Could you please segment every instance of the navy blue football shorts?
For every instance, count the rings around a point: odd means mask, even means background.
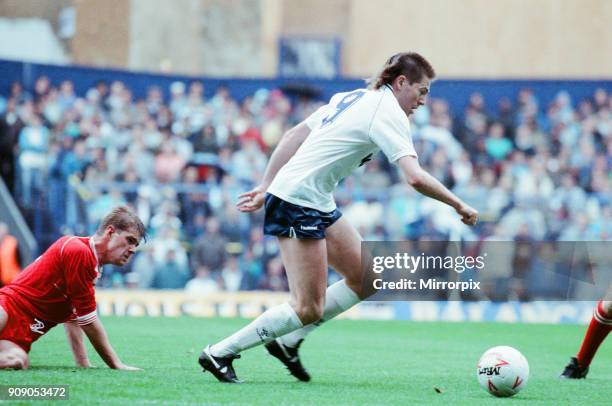
[[[325,239],[325,230],[338,220],[343,214],[337,209],[328,213],[314,209],[293,204],[285,201],[273,195],[268,193],[265,199],[265,207],[264,234],[285,237],[301,239]]]

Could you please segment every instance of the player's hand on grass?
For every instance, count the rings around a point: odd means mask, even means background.
[[[456,209],[457,213],[462,217],[461,220],[464,224],[472,226],[475,225],[478,219],[478,211],[467,204],[463,204]]]
[[[258,186],[253,189],[240,195],[237,203],[237,207],[239,211],[244,212],[252,212],[257,210],[263,206],[265,198],[265,192],[261,186]]]

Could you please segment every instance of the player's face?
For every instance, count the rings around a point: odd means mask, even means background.
[[[110,238],[108,246],[109,257],[110,261],[109,262],[115,265],[122,266],[126,264],[133,255],[140,242],[140,238],[136,230],[132,229],[124,230],[114,229],[110,234]]]
[[[396,85],[396,97],[403,111],[409,116],[420,106],[425,105],[430,86],[430,80],[425,75],[422,80],[418,82],[410,83],[408,79],[402,75],[398,79]]]

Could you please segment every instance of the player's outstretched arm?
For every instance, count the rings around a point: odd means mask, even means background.
[[[250,212],[258,210],[263,205],[265,197],[265,193],[274,178],[278,172],[296,152],[301,145],[312,131],[304,121],[287,131],[280,140],[279,143],[272,154],[266,168],[263,179],[260,185],[249,191],[240,195],[237,204],[238,209],[243,212]]]
[[[97,352],[104,361],[110,368],[114,369],[127,370],[132,371],[139,370],[141,369],[123,364],[111,346],[104,328],[98,317],[92,323],[81,326],[81,327]]]
[[[75,362],[78,367],[87,368],[91,368],[92,366],[89,360],[86,348],[84,344],[83,337],[83,331],[75,321],[70,321],[65,323],[64,324],[65,332],[74,357]]]
[[[419,192],[429,197],[436,199],[453,207],[462,218],[462,222],[468,225],[472,225],[476,224],[478,217],[478,212],[473,208],[465,203],[449,190],[440,182],[427,172],[421,168],[416,157],[410,156],[404,156],[398,160],[398,164],[402,171],[408,183]]]

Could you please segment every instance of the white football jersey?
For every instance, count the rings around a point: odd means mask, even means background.
[[[268,192],[290,203],[319,210],[325,212],[330,212],[337,208],[332,194],[340,180],[347,176],[356,168],[362,165],[381,149],[392,163],[406,155],[417,156],[412,142],[409,120],[388,85],[378,90],[359,89],[351,92],[335,94],[327,105],[323,106],[306,119],[306,124],[312,131],[294,155],[278,172],[269,188]]]

